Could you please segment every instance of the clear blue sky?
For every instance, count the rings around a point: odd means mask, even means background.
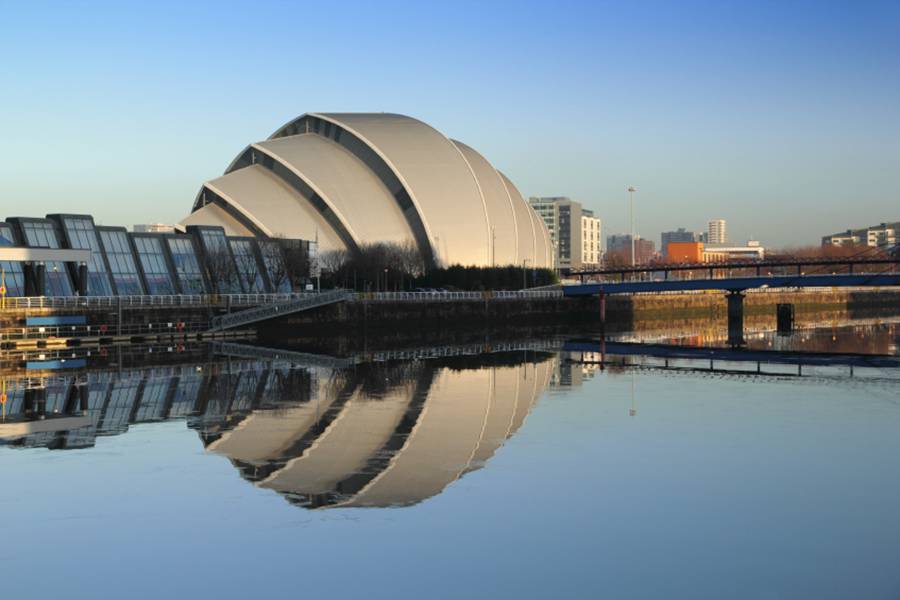
[[[0,1],[0,215],[40,215],[53,211],[90,212],[107,225],[177,220],[186,214],[202,181],[218,176],[245,144],[264,138],[292,117],[307,111],[384,111],[410,114],[477,148],[512,178],[524,195],[569,195],[599,212],[608,234],[627,229],[627,184],[638,186],[638,231],[658,242],[659,230],[682,226],[700,230],[709,218],[725,217],[737,242],[752,235],[769,244],[814,243],[822,233],[900,218],[900,1],[889,2],[466,2],[35,2]]]

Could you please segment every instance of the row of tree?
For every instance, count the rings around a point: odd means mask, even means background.
[[[361,291],[409,291],[422,288],[457,290],[512,290],[553,284],[559,281],[552,269],[524,269],[520,266],[484,267],[467,267],[456,265],[444,268],[427,269],[416,246],[410,243],[402,245],[385,243],[375,243],[361,247],[358,253],[346,251],[330,251],[321,255],[319,260],[323,287],[339,287]]]

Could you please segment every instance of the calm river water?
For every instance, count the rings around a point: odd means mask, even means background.
[[[0,588],[3,598],[218,598],[321,597],[334,598],[867,598],[900,598],[900,326],[872,324],[749,339],[751,350],[784,351],[753,361],[739,355],[695,356],[621,344],[599,354],[588,336],[572,346],[561,340],[530,340],[472,347],[423,348],[340,358],[219,345],[210,352],[185,352],[183,360],[112,362],[42,380],[8,379],[4,422],[0,424]],[[808,362],[792,353],[805,351],[846,353]],[[896,358],[867,359],[854,353],[888,354]],[[172,355],[173,348],[155,348],[152,356]]]

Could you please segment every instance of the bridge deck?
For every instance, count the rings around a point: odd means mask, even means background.
[[[600,293],[609,294],[711,290],[740,291],[756,288],[842,287],[900,286],[900,273],[880,273],[876,274],[839,274],[744,277],[650,281],[603,282],[562,286],[565,296],[576,296],[595,295]]]

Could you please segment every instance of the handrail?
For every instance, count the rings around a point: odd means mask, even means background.
[[[63,309],[88,308],[175,307],[251,307],[270,304],[281,304],[300,299],[318,296],[330,292],[270,293],[245,294],[173,295],[134,295],[124,296],[6,297],[6,309],[28,309],[51,308]],[[408,301],[510,299],[562,297],[562,290],[544,290],[427,292],[340,292],[351,295],[350,300]]]
[[[351,293],[344,290],[335,290],[327,292],[308,294],[279,303],[271,303],[240,311],[216,317],[211,320],[209,331],[217,331],[250,324],[276,317],[346,300],[350,298]]]

